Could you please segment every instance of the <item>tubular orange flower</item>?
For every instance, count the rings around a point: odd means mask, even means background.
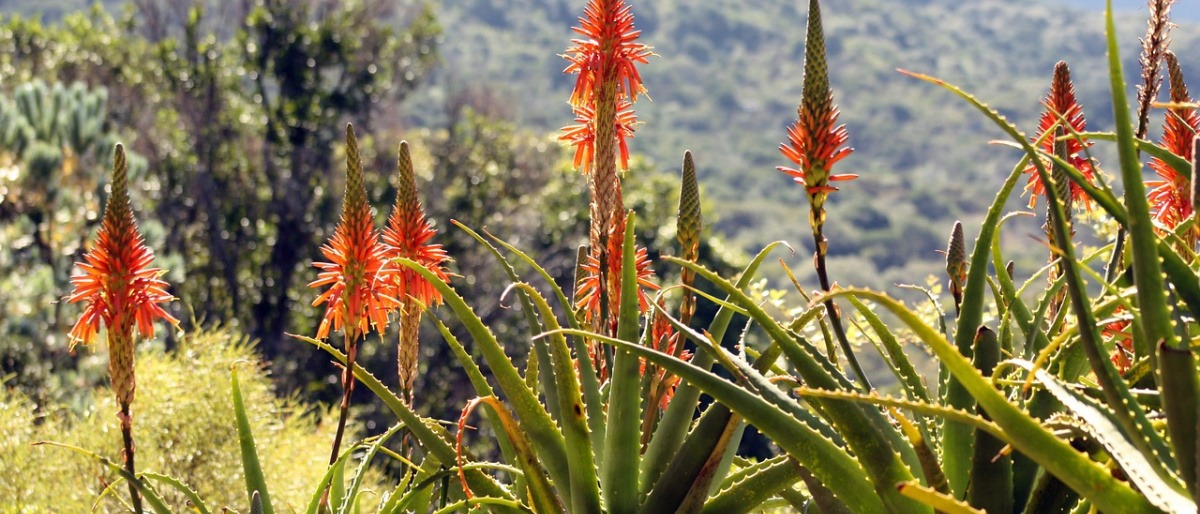
[[[1077,103],[1073,84],[1071,80],[1069,68],[1065,62],[1060,61],[1056,66],[1051,88],[1045,100],[1046,109],[1040,119],[1039,128],[1034,140],[1042,139],[1043,149],[1049,153],[1054,153],[1055,139],[1053,135],[1043,137],[1049,131],[1061,128],[1065,134],[1080,133],[1086,131],[1086,124],[1081,105]],[[1074,138],[1068,138],[1065,143],[1068,162],[1082,173],[1091,182],[1095,173],[1092,162],[1083,155],[1085,151],[1093,143]],[[1025,191],[1032,192],[1029,204],[1031,208],[1035,206],[1038,198],[1045,195],[1045,186],[1037,172],[1037,165],[1030,163],[1023,172],[1029,175]],[[1078,185],[1071,182],[1069,202],[1080,201],[1089,212],[1091,208],[1091,200]],[[1063,127],[1063,120],[1069,127]]]
[[[564,73],[578,75],[569,103],[578,125],[564,127],[565,134],[560,138],[575,147],[575,164],[589,179],[591,223],[589,229],[590,251],[601,265],[597,271],[596,289],[592,295],[609,298],[620,274],[621,250],[619,242],[609,240],[613,234],[622,235],[620,220],[624,215],[621,179],[616,166],[628,169],[628,139],[633,136],[636,121],[631,106],[645,90],[636,64],[646,63],[652,53],[648,47],[637,42],[641,32],[635,29],[631,7],[623,0],[589,0],[579,27],[574,29],[584,39],[576,39],[563,57],[570,62]],[[603,312],[593,320],[594,327],[614,326],[611,312]]]
[[[587,105],[574,108],[577,124],[564,127],[560,129],[565,133],[558,139],[567,142],[575,148],[573,166],[580,169],[582,173],[587,174],[591,172],[596,150],[595,110]],[[626,99],[621,99],[618,104],[615,127],[616,141],[618,146],[620,162],[623,169],[628,169],[629,154],[628,139],[633,137],[637,121],[636,115],[632,109],[632,104]]]
[[[572,39],[573,46],[562,56],[570,62],[563,73],[578,75],[569,101],[578,124],[562,128],[565,133],[561,138],[576,148],[574,165],[586,174],[591,172],[593,161],[596,156],[596,135],[602,131],[596,127],[611,117],[615,118],[613,135],[620,149],[621,165],[623,169],[628,169],[628,156],[627,139],[633,137],[636,117],[632,111],[632,104],[646,91],[636,64],[647,62],[652,53],[646,45],[636,42],[641,32],[635,29],[631,7],[622,0],[590,0],[578,27],[572,29],[587,39]],[[605,109],[607,103],[615,108],[615,112]],[[605,116],[597,116],[597,112],[603,112]]]
[[[387,285],[395,271],[386,264],[386,248],[380,240],[367,199],[362,167],[352,126],[347,125],[347,184],[341,219],[332,237],[320,250],[328,262],[314,262],[314,266],[321,270],[317,279],[308,285],[313,288],[330,287],[315,299],[311,306],[327,305],[317,335],[317,339],[326,339],[331,329],[344,330],[349,340],[354,340],[367,333],[370,324],[380,331],[386,327],[388,313],[400,303],[389,294]]]
[[[652,53],[646,45],[636,42],[641,32],[635,29],[631,7],[625,4],[625,0],[590,0],[580,21],[581,26],[572,29],[587,39],[572,39],[573,45],[564,56],[570,63],[563,73],[578,75],[570,101],[571,106],[588,105],[594,96],[598,85],[611,79],[616,79],[619,94],[633,101],[645,91],[640,75],[636,67],[638,63],[647,63]]]
[[[447,273],[444,265],[449,259],[441,245],[429,242],[437,233],[427,218],[417,194],[414,172],[408,142],[401,142],[398,160],[398,188],[396,200],[383,234],[389,262],[399,258],[411,259],[432,272],[442,280],[447,280]],[[399,271],[392,276],[389,286],[394,297],[400,299],[401,330],[398,347],[398,371],[402,390],[409,401],[418,370],[419,328],[422,308],[440,304],[443,297],[429,282],[407,267],[399,266]]]
[[[660,300],[660,310],[656,312],[651,330],[651,342],[653,349],[665,353],[675,355],[678,350],[680,359],[686,361],[690,360],[691,352],[681,349],[680,336],[665,315],[665,304]],[[650,364],[653,375],[651,390],[660,395],[658,408],[665,410],[679,382],[678,377],[657,366]],[[640,373],[644,375],[648,366],[644,358],[641,362]]]
[[[834,102],[830,83],[819,1],[810,0],[806,31],[804,71],[801,102],[797,110],[799,119],[788,129],[788,140],[780,145],[780,152],[799,168],[777,167],[778,170],[792,177],[795,182],[804,185],[809,203],[809,222],[814,244],[814,265],[822,290],[830,292],[831,286],[826,261],[828,245],[824,230],[827,215],[824,206],[829,194],[838,190],[831,182],[854,180],[858,176],[853,174],[832,174],[832,167],[854,151],[846,146],[848,135],[845,125],[838,125],[839,110]],[[826,300],[825,305],[837,338],[850,364],[866,389],[870,390],[870,383],[854,355],[841,322],[839,311],[832,300]]]
[[[1191,197],[1190,176],[1187,170],[1177,170],[1157,157],[1150,160],[1150,167],[1158,174],[1159,180],[1147,181],[1148,197],[1155,214],[1155,219],[1164,226],[1172,229],[1192,215],[1194,208]],[[1200,113],[1191,108],[1172,108],[1167,111],[1163,127],[1163,146],[1176,155],[1190,162],[1193,158],[1193,141],[1200,128]],[[1167,51],[1166,58],[1170,80],[1170,94],[1172,102],[1179,104],[1192,102],[1177,59],[1173,53]]]
[[[777,167],[778,170],[792,177],[795,182],[805,186],[811,205],[810,222],[816,232],[824,222],[823,205],[828,194],[837,190],[830,182],[853,180],[858,176],[851,174],[832,175],[831,171],[833,166],[852,153],[853,149],[845,146],[848,141],[848,133],[845,125],[838,125],[839,110],[834,103],[828,75],[823,34],[821,26],[819,5],[813,0],[810,6],[805,58],[802,101],[798,109],[798,120],[788,128],[788,141],[780,145],[780,152],[799,168]]]
[[[84,256],[84,262],[75,264],[81,271],[72,276],[73,292],[66,300],[71,303],[87,302],[83,313],[69,334],[72,344],[79,342],[89,344],[98,332],[102,322],[106,328],[109,351],[109,374],[119,408],[118,416],[123,442],[123,454],[126,470],[132,476],[135,472],[131,406],[136,392],[134,361],[135,346],[134,329],[143,337],[154,337],[154,320],[159,317],[174,325],[179,322],[158,305],[175,300],[166,290],[168,284],[160,278],[164,271],[149,267],[154,258],[153,253],[144,243],[130,207],[127,182],[127,161],[123,146],[118,143],[115,148],[111,193],[106,203],[103,222],[94,245]],[[136,484],[129,482],[130,496],[135,511],[141,512],[141,499]]]
[[[600,264],[596,254],[588,255],[587,261],[581,268],[584,273],[584,277],[577,286],[575,306],[583,309],[585,320],[590,321],[601,313],[601,299],[599,294],[600,284]],[[635,259],[637,273],[639,308],[641,312],[645,312],[649,305],[645,294],[645,290],[658,290],[659,286],[654,281],[654,272],[650,267],[651,263],[648,256],[648,250],[644,248],[638,248]],[[609,300],[610,311],[614,312],[620,307],[620,296],[619,289],[615,289]]]
[[[1127,373],[1133,362],[1134,348],[1131,329],[1131,320],[1122,307],[1118,307],[1113,314],[1113,318],[1104,323],[1101,329],[1103,336],[1113,343],[1113,348],[1110,359],[1122,374]]]
[[[442,245],[429,242],[437,233],[427,216],[418,197],[408,143],[401,142],[398,162],[399,178],[397,196],[387,224],[383,232],[383,241],[387,246],[387,259],[406,258],[417,262],[436,274],[440,279],[447,280],[445,264],[449,258]],[[426,306],[439,305],[442,300],[440,293],[428,282],[411,270],[405,269],[392,276],[396,299],[410,298]]]
[[[313,303],[314,307],[327,304],[317,335],[318,340],[326,338],[331,330],[342,330],[345,340],[347,360],[342,372],[343,391],[337,428],[331,450],[330,465],[336,462],[348,415],[350,400],[354,385],[353,369],[358,349],[358,340],[367,333],[370,324],[381,333],[387,325],[389,312],[400,304],[390,294],[388,285],[395,270],[387,265],[386,250],[374,225],[374,217],[367,199],[362,164],[353,127],[346,124],[346,188],[340,221],[332,237],[320,250],[329,262],[314,262],[314,266],[321,270],[316,280],[308,285],[314,288],[329,286]],[[328,502],[329,486],[323,494],[322,503]]]
[[[87,302],[83,313],[70,332],[71,342],[87,344],[93,341],[103,323],[108,330],[131,338],[134,327],[142,337],[154,337],[154,319],[161,318],[174,325],[179,322],[159,305],[175,300],[166,290],[168,284],[160,278],[165,271],[149,267],[154,258],[153,252],[145,245],[131,210],[127,188],[126,161],[123,145],[117,144],[111,194],[106,204],[103,222],[93,246],[84,256],[84,262],[75,263],[80,271],[70,278],[75,290],[67,298],[68,303]]]

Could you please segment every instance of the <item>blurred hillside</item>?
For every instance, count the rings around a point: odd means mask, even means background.
[[[1177,19],[1182,20],[1195,21],[1200,20],[1200,6],[1194,2],[1181,2],[1172,7],[1172,15]],[[1139,12],[1144,14],[1147,10],[1147,2],[1143,0],[1113,0],[1114,7],[1117,11],[1132,12]],[[1064,0],[1065,4],[1091,9],[1103,9],[1105,4],[1105,0]]]
[[[1003,135],[958,99],[930,85],[897,74],[896,67],[937,75],[979,95],[1027,130],[1033,130],[1055,61],[1065,59],[1071,66],[1090,128],[1111,130],[1102,38],[1102,2],[1083,2],[1089,9],[1042,1],[850,0],[826,4],[823,10],[833,86],[856,151],[842,166],[863,176],[834,197],[830,233],[833,275],[841,282],[884,287],[897,282],[918,282],[940,267],[938,250],[955,218],[972,219],[983,211],[1016,158],[1013,151],[986,144]],[[685,148],[695,151],[705,193],[717,200],[718,232],[749,252],[776,238],[807,245],[803,193],[773,167],[786,163],[776,149],[795,113],[802,75],[805,2],[774,0],[665,0],[636,3],[637,26],[658,55],[642,72],[653,102],[639,102],[636,110],[642,122],[632,147],[650,156],[657,168],[673,169]],[[561,72],[565,62],[554,53],[567,45],[581,2],[570,0],[460,0],[442,3],[440,14],[447,30],[442,53],[447,63],[436,83],[445,91],[465,84],[488,83],[512,98],[517,117],[528,125],[550,131],[571,121],[565,100],[570,82]],[[1129,69],[1135,69],[1137,39],[1144,31],[1143,2],[1130,0],[1121,19],[1121,39]],[[1187,56],[1200,49],[1197,33],[1185,23],[1173,33],[1176,53]],[[1018,274],[1034,271],[1043,257],[1038,245],[1021,244],[1032,252],[1018,260]],[[1026,242],[1039,228],[1032,222],[1009,229],[1008,235]],[[808,271],[808,249],[794,257],[797,270]],[[1185,16],[1200,9],[1187,3],[1174,9]]]
[[[1111,129],[1103,61],[1101,0],[979,0],[849,0],[826,5],[824,15],[834,90],[857,152],[841,166],[864,177],[834,197],[830,231],[833,273],[839,282],[884,287],[897,282],[919,282],[940,268],[939,250],[954,219],[971,220],[980,215],[1014,161],[1014,152],[986,144],[1002,134],[951,95],[893,71],[900,67],[941,77],[977,94],[1029,131],[1035,124],[1054,63],[1061,58],[1069,62],[1091,129]],[[636,105],[641,125],[631,147],[649,158],[649,168],[674,173],[684,149],[695,151],[705,193],[715,200],[716,231],[736,248],[752,253],[769,241],[785,238],[797,246],[796,271],[809,274],[803,193],[773,168],[784,163],[776,148],[794,117],[802,75],[805,2],[786,0],[635,1],[637,26],[658,55],[642,71],[652,100]],[[486,94],[491,104],[524,127],[549,134],[573,121],[565,101],[570,85],[560,54],[569,43],[582,0],[457,0],[441,2],[437,12],[445,32],[439,44],[444,63],[401,110],[417,126],[442,126],[447,103],[457,96]],[[1138,39],[1144,30],[1144,1],[1119,0],[1121,38],[1129,69],[1134,69]],[[1200,50],[1200,38],[1187,21],[1200,19],[1200,6],[1184,3],[1172,9],[1183,26],[1173,32],[1175,52],[1185,56]],[[49,20],[84,3],[76,0],[0,0],[0,11],[42,12]],[[1043,256],[1036,246],[1022,245],[1031,251],[1017,256],[1019,273],[1035,270]],[[1016,224],[1007,236],[1024,240],[1040,232],[1035,223]]]
[[[40,13],[46,25],[12,19],[0,36],[11,51],[0,54],[0,93],[8,94],[33,78],[105,90],[111,115],[103,127],[145,156],[144,225],[176,287],[178,317],[238,326],[260,341],[287,391],[316,390],[332,399],[334,369],[283,335],[313,332],[318,311],[309,307],[310,262],[337,219],[342,171],[338,126],[350,120],[360,127],[373,176],[370,188],[375,207],[385,208],[394,192],[387,180],[399,138],[414,142],[428,207],[441,228],[451,218],[492,230],[537,254],[561,283],[569,282],[587,218],[583,179],[568,167],[568,151],[553,142],[559,127],[572,123],[562,53],[568,45],[584,0],[443,0],[429,17],[422,1],[324,2],[206,0],[194,26],[187,14],[194,0],[140,0],[63,18],[86,7],[78,0],[0,0],[0,15]],[[823,13],[833,87],[856,152],[838,167],[863,176],[832,197],[828,229],[831,276],[837,282],[897,291],[895,283],[921,284],[942,273],[941,250],[955,218],[971,230],[1019,155],[988,142],[1004,134],[948,92],[896,73],[896,67],[937,75],[974,93],[1032,132],[1056,61],[1066,59],[1092,130],[1111,130],[1099,1],[1071,7],[1066,0],[846,0],[826,3]],[[637,103],[641,124],[631,146],[638,155],[626,181],[628,205],[639,210],[642,242],[655,251],[672,253],[675,181],[683,151],[694,150],[707,203],[705,220],[727,244],[711,239],[702,252],[707,263],[730,274],[736,262],[728,248],[750,253],[779,238],[798,250],[786,258],[807,288],[814,288],[804,192],[773,168],[787,163],[777,150],[800,96],[806,2],[795,0],[632,0],[643,40],[658,53],[641,71],[653,100]],[[60,330],[75,310],[56,307],[46,320],[29,316],[60,296],[81,245],[98,197],[62,194],[59,199],[85,198],[94,205],[59,205],[56,213],[31,200],[29,213],[10,212],[1,230],[0,274],[21,287],[0,284],[0,371],[20,370],[27,385],[38,384],[56,366],[76,366]],[[511,315],[497,302],[506,281],[485,251],[456,229],[438,236],[456,260],[459,286],[489,321]],[[1047,260],[1039,222],[1032,218],[1010,222],[1003,233],[1019,279],[1031,275]],[[1145,16],[1135,2],[1121,6],[1120,37],[1128,70],[1134,70]],[[1194,22],[1181,21],[1173,46],[1189,74],[1200,43]],[[43,225],[71,237],[37,251],[28,232]],[[86,158],[90,176],[102,177],[108,140]],[[498,336],[515,344],[524,340],[519,328],[504,328]],[[59,217],[84,223],[83,229],[39,221]],[[367,361],[395,362],[386,346]],[[450,382],[454,375],[430,371],[430,383]],[[1114,162],[1108,148],[1097,146],[1101,164]],[[771,265],[765,274],[781,280],[783,272]],[[1023,209],[1025,199],[1013,199],[1010,209]],[[298,15],[298,6],[323,6]],[[453,383],[438,394],[457,394]],[[1186,17],[1197,8],[1177,8]]]

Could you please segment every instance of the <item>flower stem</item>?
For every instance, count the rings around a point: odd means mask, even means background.
[[[400,322],[400,332],[398,350],[398,374],[402,397],[406,404],[412,407],[414,385],[418,374],[419,344],[419,326],[422,315],[421,309],[411,301],[406,301],[401,309]]]
[[[140,494],[137,485],[134,481],[136,478],[134,459],[134,445],[132,433],[132,428],[131,405],[127,402],[121,402],[120,405],[119,419],[123,442],[125,468],[132,478],[128,483],[133,510],[136,514],[140,514],[143,512]]]
[[[347,350],[347,361],[342,373],[343,396],[341,403],[338,424],[333,443],[329,463],[330,467],[337,462],[348,415],[350,400],[354,385],[353,368],[357,353],[357,337],[351,337],[350,329],[358,324],[348,324],[345,339]],[[328,501],[331,484],[325,484],[325,490],[321,501],[321,505],[328,505]]]
[[[824,303],[827,312],[831,321],[835,335],[851,367],[860,381],[864,391],[871,391],[873,388],[865,372],[858,361],[847,338],[840,316],[840,312],[832,299],[828,299]],[[827,293],[832,289],[828,276],[826,261],[826,254],[827,242],[823,234],[823,224],[814,224],[813,236],[816,249],[814,261],[817,274],[823,291]],[[825,219],[821,215],[815,219]]]

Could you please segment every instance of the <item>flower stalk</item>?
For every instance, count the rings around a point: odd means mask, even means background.
[[[160,278],[166,271],[150,267],[155,255],[145,244],[132,212],[128,191],[127,160],[123,145],[117,144],[115,148],[110,195],[105,206],[104,220],[94,244],[84,256],[84,261],[76,263],[79,272],[72,276],[73,292],[67,298],[68,303],[85,302],[84,312],[69,334],[72,343],[90,344],[104,324],[109,350],[109,373],[119,408],[118,417],[122,436],[124,465],[131,476],[136,477],[135,448],[132,431],[133,420],[131,407],[136,391],[134,360],[136,342],[135,332],[142,337],[154,337],[154,320],[160,318],[176,326],[179,322],[159,305],[175,300],[167,291],[168,284]],[[129,490],[135,512],[141,512],[141,500],[137,485],[130,481]]]
[[[629,152],[627,142],[633,135],[636,118],[631,107],[645,91],[636,64],[646,63],[651,53],[648,47],[636,41],[641,32],[635,29],[631,7],[622,0],[590,0],[575,32],[583,37],[572,41],[573,45],[564,56],[570,63],[563,73],[578,75],[569,101],[578,124],[564,128],[562,139],[575,147],[575,166],[588,176],[590,225],[589,230],[590,255],[601,265],[598,269],[597,312],[591,317],[593,330],[606,335],[614,335],[620,277],[624,208],[621,179],[618,169],[618,157],[621,170],[628,170]]]
[[[404,141],[400,144],[397,165],[397,195],[382,237],[387,249],[387,259],[394,264],[395,259],[406,258],[419,263],[443,280],[448,278],[444,265],[449,259],[442,245],[430,243],[437,233],[419,201],[409,144]],[[433,286],[414,271],[402,266],[397,266],[397,272],[390,276],[391,296],[399,300],[400,329],[397,366],[402,395],[411,406],[414,385],[418,374],[419,350],[419,326],[424,308],[435,306],[442,302],[442,296]]]
[[[381,333],[387,326],[389,312],[400,305],[386,286],[395,271],[386,265],[385,255],[386,250],[374,225],[374,216],[367,199],[362,164],[353,127],[348,124],[346,128],[346,190],[340,222],[328,243],[320,249],[328,262],[317,262],[313,265],[321,270],[318,279],[308,285],[315,288],[329,286],[313,303],[314,307],[325,304],[326,308],[316,339],[326,339],[331,330],[342,330],[348,359],[342,373],[343,396],[341,401],[338,426],[331,451],[330,465],[336,462],[344,433],[350,401],[355,382],[352,370],[358,351],[358,344],[372,326]]]
[[[848,135],[846,127],[837,123],[840,112],[834,102],[829,80],[825,45],[818,0],[810,0],[806,44],[802,101],[798,109],[798,120],[788,130],[788,141],[780,145],[781,152],[798,168],[780,167],[776,169],[792,177],[795,182],[804,185],[810,205],[809,222],[815,247],[814,266],[823,291],[828,292],[832,289],[826,262],[828,243],[824,233],[826,218],[825,203],[829,194],[838,190],[831,183],[856,179],[855,174],[832,174],[832,167],[854,150],[846,146]],[[864,388],[869,391],[871,387],[866,374],[857,360],[845,332],[837,306],[830,298],[824,304],[837,339],[847,359]]]

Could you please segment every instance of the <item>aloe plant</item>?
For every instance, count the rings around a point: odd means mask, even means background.
[[[398,418],[384,433],[340,448],[341,426],[326,474],[305,511],[448,512],[479,507],[500,512],[574,513],[745,512],[764,507],[815,505],[824,512],[1196,512],[1200,484],[1196,451],[1198,374],[1190,338],[1200,316],[1200,280],[1196,274],[1194,179],[1196,155],[1180,124],[1161,147],[1134,131],[1110,6],[1106,20],[1113,131],[1087,134],[1063,62],[1056,66],[1045,113],[1032,138],[964,89],[925,74],[902,72],[945,89],[1004,132],[1021,153],[982,221],[972,248],[958,223],[948,243],[946,272],[958,318],[949,326],[880,291],[834,287],[827,268],[826,202],[835,182],[856,177],[831,171],[849,153],[847,129],[837,123],[818,1],[809,1],[803,96],[782,153],[799,168],[782,170],[804,186],[820,293],[810,298],[785,265],[801,296],[786,319],[763,305],[751,286],[775,244],[760,251],[736,279],[721,276],[700,263],[701,217],[696,158],[684,154],[678,224],[679,256],[661,259],[681,272],[678,285],[655,284],[646,251],[636,246],[636,214],[624,209],[618,167],[628,159],[625,141],[633,135],[631,104],[644,91],[637,68],[651,53],[637,41],[631,7],[622,0],[590,0],[567,69],[579,74],[571,103],[579,122],[562,137],[576,148],[576,165],[588,173],[592,227],[570,295],[536,259],[497,236],[454,223],[494,256],[507,275],[532,338],[530,358],[512,354],[450,282],[440,247],[422,247],[435,235],[420,209],[408,146],[400,147],[401,198],[382,244],[374,230],[353,133],[347,133],[348,181],[344,219],[317,284],[335,287],[318,339],[296,335],[344,365],[341,423],[346,423],[349,392],[356,381],[372,391]],[[397,394],[356,362],[356,351],[369,325],[386,326],[389,313],[398,314],[412,344],[418,320],[427,315],[461,364],[475,391],[453,432],[413,411],[414,350],[409,346]],[[1000,242],[1009,198],[1025,176],[1035,197],[1046,200],[1045,229],[1052,261],[1019,286]],[[1127,250],[1120,236],[1110,247],[1130,271],[1101,276],[1090,264],[1110,249],[1083,252],[1074,243],[1073,209],[1092,201],[1130,236]],[[273,512],[235,375],[232,390],[251,512]],[[1191,205],[1157,226],[1141,173],[1140,153],[1149,154],[1174,196],[1190,193]],[[156,487],[174,488],[208,508],[177,479],[120,466],[97,454],[92,458],[130,482],[131,496],[161,510]],[[393,459],[402,468],[394,488],[374,506],[363,504],[363,476],[380,455]],[[856,355],[857,342],[870,342],[900,386],[894,396],[875,391]],[[1124,195],[1120,200],[1088,152],[1091,141],[1116,143]],[[778,445],[778,455],[755,462],[737,456],[738,444],[750,424]],[[482,406],[481,417],[497,438],[496,463],[468,451],[473,413]],[[945,381],[926,383],[903,343],[921,344],[937,357]],[[1178,61],[1167,56],[1175,103],[1168,114],[1194,127]],[[1155,3],[1150,55],[1167,55],[1162,30],[1170,2]],[[732,348],[722,345],[735,317],[747,318],[755,336]],[[1142,114],[1153,99],[1158,61],[1143,61]],[[323,340],[331,326],[347,333],[344,353]],[[700,301],[714,304],[718,313],[707,325],[695,315]],[[402,432],[411,451],[397,453],[386,444]],[[804,336],[828,333],[824,347]],[[470,339],[462,340],[449,328],[457,322]],[[705,283],[725,298],[701,292]],[[844,314],[835,301],[854,306]]]

